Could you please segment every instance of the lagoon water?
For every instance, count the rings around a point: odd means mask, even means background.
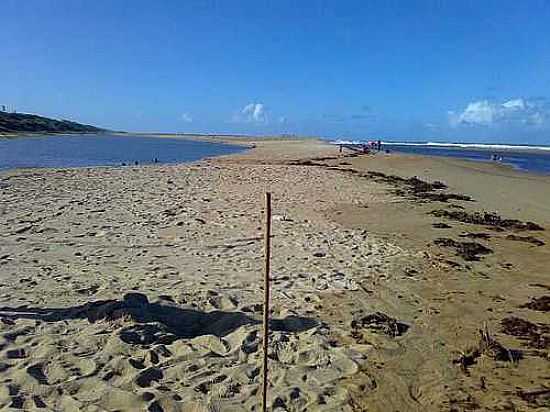
[[[494,154],[502,158],[501,163],[510,165],[519,170],[527,171],[540,174],[550,174],[550,147],[538,147],[503,145],[480,145],[457,144],[451,145],[428,143],[394,143],[384,142],[384,148],[398,152],[422,155],[442,156],[458,158],[477,161],[491,161],[491,156]]]
[[[154,158],[158,159],[159,163],[178,163],[195,161],[206,157],[238,153],[245,148],[232,145],[177,139],[148,137],[133,135],[117,136],[102,134],[100,135],[49,135],[12,138],[0,138],[0,169],[48,167],[53,168],[101,166],[115,166],[123,163],[132,164],[137,161],[141,164],[152,163]]]

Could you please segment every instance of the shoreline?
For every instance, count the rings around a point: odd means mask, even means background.
[[[102,133],[23,133],[7,135],[0,134],[0,138],[13,139],[11,138],[32,137],[46,135],[59,136],[76,134],[81,135],[83,134],[92,136],[106,134],[114,136],[127,137],[137,136],[164,139],[169,139],[195,141],[217,144],[226,144],[245,147],[252,149],[258,144],[262,145],[262,142],[312,142],[339,147],[330,140],[317,137],[306,137],[266,136],[224,135],[187,134],[161,133],[151,133],[139,132],[135,133],[127,132],[111,132],[107,131]],[[479,160],[439,155],[410,153],[392,149],[392,155],[411,157],[438,158],[453,159],[457,161],[462,162],[466,165],[470,163],[477,164],[489,165],[493,167],[495,172],[513,171],[522,174],[532,176],[550,176],[550,172],[539,172],[531,170],[527,170],[509,163],[501,163],[488,160]],[[550,156],[546,151],[534,150],[517,150],[509,149],[502,152],[521,153],[533,153]],[[464,149],[460,148],[443,146],[445,149],[459,151]],[[484,149],[475,147],[474,151],[484,151],[491,152],[491,149]],[[110,167],[108,166],[97,166],[99,167]]]
[[[184,135],[186,136],[176,135],[140,134],[139,137],[146,137],[160,139],[168,139],[192,141],[226,145],[247,148],[245,152],[251,150],[264,143],[273,144],[285,143],[303,145],[301,144],[314,143],[322,145],[325,143],[320,139],[314,138],[283,138],[279,137],[265,138],[244,138],[241,136],[216,136]],[[39,166],[35,167],[4,169],[0,169],[0,173],[12,171],[39,170],[72,170],[98,168],[119,168],[130,167],[135,168],[142,167],[180,165],[185,165],[203,162],[219,157],[232,156],[234,155],[207,155],[200,159],[185,162],[159,163],[148,163],[136,165],[130,164],[124,166],[118,165],[102,165],[86,166],[64,167],[43,167]],[[130,138],[133,136],[127,136],[123,134],[112,134],[111,136],[117,137],[117,136]],[[93,136],[102,134],[88,133],[87,135]],[[52,134],[56,136],[67,134]]]

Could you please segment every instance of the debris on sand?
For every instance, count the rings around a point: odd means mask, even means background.
[[[523,308],[526,308],[537,311],[546,312],[550,312],[550,296],[546,295],[547,296],[542,296],[538,298],[534,298],[529,302],[519,307]]]
[[[480,348],[483,353],[487,354],[494,359],[499,361],[516,362],[523,358],[523,353],[519,350],[509,349],[504,346],[491,336],[487,327],[479,331],[480,335]]]
[[[520,390],[518,392],[518,396],[529,404],[539,407],[550,407],[550,388],[544,388],[537,390],[530,391]]]
[[[439,181],[428,182],[420,179],[417,177],[405,178],[395,175],[388,175],[381,172],[373,171],[368,171],[364,173],[352,168],[343,168],[336,166],[332,166],[318,161],[331,160],[334,158],[326,157],[328,158],[318,158],[296,161],[292,161],[286,164],[292,165],[305,166],[316,166],[325,168],[372,179],[378,182],[388,184],[397,188],[392,192],[400,196],[407,196],[410,198],[422,201],[437,201],[446,203],[450,200],[469,201],[474,201],[471,197],[467,195],[445,192],[441,191],[448,188],[447,185]],[[339,163],[341,165],[346,163]]]
[[[405,178],[395,175],[388,175],[384,173],[375,171],[367,171],[365,175],[371,178],[376,179],[385,183],[404,185],[408,185],[413,190],[418,192],[422,192],[431,191],[435,189],[447,189],[447,185],[439,181],[435,181],[431,183],[422,180],[417,177]]]
[[[336,160],[341,159],[341,157],[335,156],[326,156],[324,157],[316,157],[308,159],[300,160],[295,160],[286,162],[287,165],[306,166],[330,167],[327,163],[318,163],[330,160]],[[357,157],[360,155],[355,153],[346,154],[345,158],[352,158]],[[350,164],[348,163],[339,163],[342,164]]]
[[[450,200],[473,201],[470,196],[459,194],[454,193],[436,192],[415,192],[415,197],[431,201],[447,202]]]
[[[320,163],[310,160],[299,160],[301,161],[297,161],[289,162],[288,165],[305,166],[314,166],[325,167],[326,165],[322,163]]]
[[[475,242],[461,242],[448,238],[438,238],[434,240],[434,244],[442,247],[446,247],[455,249],[457,255],[461,257],[467,261],[480,261],[480,255],[485,255],[493,253],[493,251],[479,243]]]
[[[453,360],[453,364],[459,364],[465,373],[467,373],[469,367],[474,365],[477,361],[477,359],[482,355],[480,350],[478,346],[473,346],[466,349],[457,359]]]
[[[508,240],[524,242],[532,244],[537,246],[541,246],[545,245],[545,242],[532,236],[523,236],[512,234],[511,234],[506,237],[507,241]]]
[[[477,346],[470,347],[457,358],[452,362],[460,365],[466,374],[469,367],[475,364],[480,356],[485,355],[497,361],[510,362],[517,362],[523,358],[523,354],[520,350],[510,349],[507,348],[492,337],[486,325],[484,328],[479,330],[480,335],[480,339]]]
[[[429,182],[424,181],[415,176],[407,179],[394,175],[387,175],[383,173],[374,171],[369,171],[362,176],[371,178],[377,181],[395,186],[399,188],[393,193],[404,196],[409,196],[418,200],[446,202],[450,200],[472,201],[471,197],[467,195],[443,192],[441,190],[447,189],[447,185],[439,181]]]
[[[415,176],[415,177],[404,179],[404,183],[408,185],[412,191],[417,192],[429,192],[433,190],[440,190],[447,189],[447,185],[439,181],[435,181],[431,183],[424,181],[420,179]]]
[[[516,317],[508,317],[501,321],[502,328],[502,332],[512,336],[521,337],[530,336],[538,332],[538,326],[535,324],[526,320]]]
[[[544,228],[533,222],[524,222],[514,219],[505,219],[495,213],[489,212],[479,212],[469,213],[461,210],[455,211],[440,209],[428,213],[437,217],[442,217],[457,221],[464,223],[482,225],[499,229],[505,229],[522,231],[526,230],[533,231],[543,231]]]
[[[502,328],[502,332],[508,335],[514,336],[526,342],[526,345],[532,348],[541,349],[545,349],[550,348],[550,336],[545,336],[545,333],[550,332],[550,328],[545,325],[539,325],[517,317],[513,317],[504,318],[501,322]]]
[[[460,237],[464,237],[474,239],[480,239],[487,240],[491,238],[492,236],[491,234],[480,232],[476,233],[468,232],[459,235]]]
[[[401,336],[407,332],[410,326],[401,322],[381,312],[374,312],[376,313],[369,314],[351,322],[351,326],[353,330],[352,335],[358,335],[359,329],[366,328],[386,335],[394,338],[398,336]]]
[[[433,228],[442,229],[446,229],[451,228],[453,227],[445,223],[441,222],[436,222],[438,223],[433,223],[432,226]]]

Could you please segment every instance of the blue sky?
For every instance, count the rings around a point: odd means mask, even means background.
[[[221,1],[3,0],[0,18],[0,103],[23,111],[76,120],[115,129],[135,131],[252,133],[257,134],[290,133],[336,137],[379,137],[396,140],[485,141],[550,144],[550,1],[306,1]]]

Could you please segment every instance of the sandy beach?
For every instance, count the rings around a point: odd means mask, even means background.
[[[518,172],[502,166],[451,159],[385,154],[359,156],[314,139],[265,139],[221,137],[215,140],[251,146],[245,153],[214,158],[191,164],[69,169],[12,170],[0,173],[0,407],[9,410],[91,411],[259,411],[263,262],[262,237],[264,191],[273,195],[272,304],[273,314],[270,354],[269,404],[272,411],[396,411],[543,410],[550,407],[550,201],[550,177]]]

